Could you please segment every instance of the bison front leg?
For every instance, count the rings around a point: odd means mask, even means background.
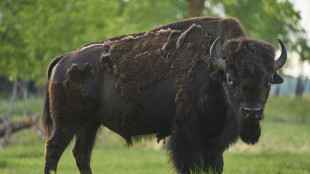
[[[204,157],[203,171],[206,173],[214,173],[219,174],[217,173],[222,173],[223,169],[223,152],[212,151],[208,151],[204,153]]]
[[[195,147],[195,142],[192,141],[190,136],[188,135],[186,131],[181,129],[176,129],[172,134],[170,139],[168,143],[168,148],[170,152],[170,159],[174,165],[178,173],[187,174],[198,172],[202,170],[203,163],[202,158],[202,153],[200,153],[198,148]]]
[[[90,174],[92,173],[91,169],[90,164],[91,153],[94,145],[95,139],[98,129],[100,126],[100,124],[99,123],[95,123],[93,124],[89,124],[92,126],[89,126],[85,129],[84,129],[77,133],[75,145],[72,151],[76,162],[77,167],[78,167],[81,174]]]

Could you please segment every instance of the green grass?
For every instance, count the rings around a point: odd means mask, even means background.
[[[310,154],[302,154],[290,152],[271,152],[249,153],[232,153],[226,152],[224,156],[225,165],[224,168],[224,173],[231,174],[238,174],[242,173],[246,174],[297,174],[310,173]]]
[[[36,114],[42,114],[43,108],[43,103],[44,99],[41,97],[30,96],[28,99],[27,106],[27,116],[31,117],[32,116]],[[22,119],[23,117],[24,104],[23,100],[19,100],[16,100],[13,106],[12,111],[13,119]],[[1,116],[7,113],[9,102],[10,99],[7,97],[1,98],[0,96],[0,116]]]
[[[272,121],[264,120],[261,125],[262,129],[262,134],[258,143],[253,146],[249,146],[240,141],[236,143],[236,145],[231,147],[229,151],[238,152],[275,152],[292,151],[295,153],[306,153],[310,154],[310,123],[303,123],[305,124],[297,123],[287,123]]]
[[[306,122],[310,122],[310,96],[306,95],[302,98],[297,98],[294,96],[282,96],[276,97],[272,95],[271,95],[268,100],[267,105],[266,103],[265,115],[268,117],[265,119],[271,119],[280,121],[295,122],[299,122],[301,123]]]
[[[135,173],[139,174],[166,173],[171,173],[170,167],[167,163],[167,156],[163,150],[159,151],[152,150],[138,149],[132,150],[124,149],[114,150],[108,149],[104,150],[95,148],[92,157],[92,162],[91,162],[93,173],[117,173],[122,174]],[[8,147],[0,156],[0,173],[7,171],[11,174],[30,173],[34,174],[38,173],[42,173],[44,165],[44,150],[41,146],[41,148],[37,147],[24,147],[14,148]],[[58,174],[63,174],[78,173],[78,169],[76,167],[69,148],[68,148],[63,155],[59,163],[58,168]]]
[[[290,123],[280,123],[268,121],[263,124],[263,134],[259,143],[254,146],[246,146],[247,147],[239,150],[236,146],[245,146],[239,142],[228,151],[224,153],[224,173],[231,174],[243,174],[278,173],[289,174],[310,173],[310,148],[309,141],[310,133],[309,129],[310,125],[306,124],[301,127],[298,125]],[[92,157],[91,165],[94,173],[109,173],[126,174],[130,173],[137,174],[175,173],[168,159],[168,155],[165,149],[155,150],[149,146],[156,144],[154,140],[135,145],[133,149],[128,149],[125,144],[125,141],[121,140],[116,134],[112,133],[107,139],[111,145],[104,147],[104,138],[105,130],[99,136]],[[0,151],[0,173],[18,174],[23,173],[42,173],[44,164],[44,151],[43,140],[35,134],[33,130],[26,130],[13,136],[9,146],[5,149]],[[72,143],[64,153],[59,163],[58,170],[58,174],[79,173],[71,155]],[[306,131],[302,134],[295,134],[294,139],[289,138],[295,133],[306,128]],[[304,146],[304,150],[300,151],[300,146]],[[286,145],[290,147],[285,149]],[[284,134],[288,134],[287,138]],[[299,128],[292,132],[297,127]],[[274,133],[281,132],[277,134]]]
[[[280,174],[297,174],[310,173],[310,100],[308,96],[302,99],[296,99],[292,97],[281,97],[277,98],[272,95],[266,107],[265,115],[265,119],[262,123],[262,134],[259,142],[253,146],[246,145],[239,141],[227,151],[224,154],[224,174],[259,174],[263,173]],[[169,160],[167,151],[156,143],[156,139],[139,143],[135,143],[133,149],[128,149],[124,140],[117,135],[106,129],[103,129],[98,137],[92,156],[91,165],[94,173],[129,174],[174,174],[175,172]],[[26,174],[30,173],[34,174],[43,172],[44,162],[44,142],[31,128],[13,135],[7,148],[0,150],[0,174]],[[71,154],[72,142],[63,155],[59,163],[57,174],[62,174],[79,173]],[[37,110],[41,109],[43,98],[34,98],[29,100],[29,106],[33,107],[33,114]],[[13,112],[17,115],[22,114],[22,109],[16,106]],[[279,119],[276,115],[280,115],[285,119]],[[16,104],[22,105],[19,100]]]

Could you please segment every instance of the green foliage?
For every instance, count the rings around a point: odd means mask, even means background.
[[[300,57],[301,63],[303,63],[305,61],[310,61],[310,46],[308,44],[308,40],[304,37],[300,37],[299,39],[298,37],[296,44],[294,48],[299,55]]]
[[[216,14],[217,12],[213,10],[213,6],[221,4],[226,15],[234,17],[239,19],[245,29],[248,36],[262,40],[264,40],[277,46],[278,44],[277,38],[281,39],[286,43],[286,45],[291,47],[292,44],[288,36],[295,32],[300,32],[302,29],[299,24],[299,22],[301,19],[300,15],[298,11],[294,10],[293,5],[290,1],[286,0],[282,1],[272,0],[256,0],[252,1],[248,0],[223,0],[225,1],[217,0],[210,0],[210,5],[208,10],[209,14]]]
[[[0,67],[0,75],[10,76],[11,78],[16,75],[25,80],[36,80],[38,84],[42,84],[44,79],[44,75],[48,65],[54,57],[73,50],[86,43],[115,36],[145,31],[162,24],[164,24],[184,18],[185,14],[186,2],[181,0],[173,1],[158,0],[144,1],[132,0],[128,1],[122,0],[92,0],[92,2],[80,0],[55,1],[37,0],[6,0],[0,3]]]
[[[52,59],[62,54],[76,49],[86,43],[121,35],[147,31],[155,27],[175,21],[183,19],[187,17],[187,0],[175,0],[171,1],[161,0],[151,0],[147,1],[135,0],[93,0],[89,1],[77,0],[56,1],[46,0],[4,0],[0,5],[0,74],[12,78],[17,75],[23,80],[34,80],[39,84],[44,83],[44,76],[48,66]],[[309,47],[304,40],[298,39],[304,31],[299,25],[300,17],[299,12],[295,11],[291,2],[287,0],[282,1],[270,0],[257,0],[253,1],[245,0],[206,0],[205,15],[216,15],[222,10],[225,15],[235,17],[239,19],[250,37],[264,40],[278,46],[277,38],[281,38],[289,48],[300,52],[302,60],[309,59],[308,51]],[[299,34],[296,40],[290,37],[295,36],[297,32]]]
[[[300,12],[295,10],[293,6],[292,1],[286,0],[214,0],[206,0],[207,4],[205,11],[205,14],[210,15],[223,15],[234,17],[240,21],[244,28],[248,36],[254,38],[258,39],[263,40],[270,43],[279,48],[280,46],[277,39],[281,39],[285,44],[289,52],[297,52],[300,56],[301,64],[303,64],[305,60],[310,60],[310,46],[307,42],[305,31],[300,24],[301,17]],[[282,70],[279,71],[282,73]]]

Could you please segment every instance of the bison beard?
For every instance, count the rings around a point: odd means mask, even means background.
[[[255,144],[259,141],[259,138],[261,134],[261,130],[260,125],[259,123],[252,123],[254,124],[248,123],[242,123],[240,127],[239,134],[242,141],[248,144],[254,145]]]
[[[133,138],[151,134],[156,135],[159,141],[167,136],[171,136],[167,148],[169,152],[171,161],[175,167],[177,172],[187,174],[195,171],[219,173],[223,172],[223,152],[240,137],[245,143],[254,144],[258,142],[261,131],[259,121],[255,122],[259,112],[255,112],[254,106],[262,108],[266,102],[270,88],[269,83],[281,83],[283,79],[275,72],[274,63],[274,50],[272,46],[266,43],[247,38],[241,26],[237,20],[230,18],[214,18],[205,17],[190,19],[166,25],[144,33],[116,37],[102,41],[87,44],[76,50],[54,59],[48,70],[48,77],[43,119],[43,125],[47,133],[45,160],[45,174],[56,170],[59,159],[73,137],[77,137],[72,151],[77,165],[81,173],[91,173],[90,160],[92,150],[98,129],[103,125],[123,137],[131,147]],[[217,49],[212,42],[220,35]],[[285,60],[281,59],[275,67],[282,67]],[[251,117],[252,122],[247,122],[246,117]],[[215,52],[209,54],[211,46]],[[219,58],[213,61],[213,55]],[[243,110],[243,115],[239,112]]]

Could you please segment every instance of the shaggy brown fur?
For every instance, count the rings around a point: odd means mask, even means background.
[[[166,31],[154,32],[149,32],[142,36],[137,37],[133,37],[129,36],[116,41],[107,42],[106,45],[110,46],[110,50],[108,54],[102,55],[101,62],[108,72],[112,71],[118,78],[116,86],[120,88],[121,92],[121,95],[130,100],[135,100],[138,104],[142,104],[140,89],[150,85],[153,81],[158,80],[164,77],[166,73],[165,61],[161,55],[161,48],[164,44],[171,31],[172,30],[164,30]]]
[[[189,19],[166,25],[154,29],[148,32],[116,37],[102,41],[89,43],[72,52],[66,54],[55,59],[51,64],[48,70],[48,84],[49,89],[46,94],[43,122],[47,131],[53,126],[53,132],[46,144],[46,156],[45,173],[56,169],[60,156],[75,135],[76,139],[73,153],[78,167],[81,173],[91,173],[90,164],[90,156],[95,141],[95,137],[100,125],[104,125],[124,138],[128,145],[132,145],[132,138],[153,134],[157,135],[158,141],[171,134],[168,144],[170,158],[178,172],[187,174],[192,170],[198,169],[204,171],[212,170],[216,173],[221,173],[223,169],[223,152],[240,137],[245,143],[254,144],[258,141],[261,132],[259,123],[268,95],[271,83],[282,83],[282,78],[276,74],[274,67],[274,49],[268,44],[255,40],[247,38],[241,26],[237,20],[232,18],[223,18],[203,17]],[[210,62],[209,53],[211,44],[218,36],[222,36],[217,46],[217,54],[225,59],[224,69],[215,66]],[[232,84],[228,77],[234,78]]]
[[[267,93],[267,89],[264,87],[265,83],[261,83],[260,86],[257,86],[257,81],[261,81],[264,82],[264,80],[261,80],[263,74],[268,74],[274,71],[273,63],[274,61],[274,53],[275,51],[272,45],[264,43],[260,41],[243,37],[237,37],[239,38],[228,40],[230,41],[225,42],[224,47],[225,52],[224,56],[226,64],[226,70],[232,69],[237,70],[240,84],[234,89],[234,98],[238,100],[246,100],[252,98],[257,98],[261,102],[265,101],[265,97]],[[267,67],[264,69],[260,68],[262,67]],[[272,78],[272,74],[270,74],[270,78]],[[267,69],[270,72],[266,72]],[[252,90],[256,88],[258,90]]]
[[[218,50],[219,56],[222,56],[221,52],[224,41],[234,38],[242,36],[245,36],[245,33],[238,20],[234,18],[230,18],[204,17],[199,17],[197,18],[192,18],[184,20],[180,22],[177,22],[166,25],[154,29],[151,31],[157,31],[163,29],[167,29],[169,28],[173,30],[179,30],[183,32],[184,31],[188,29],[193,23],[202,27],[203,31],[205,31],[207,35],[212,37],[212,42],[219,36],[221,36],[221,40],[218,44]]]
[[[54,123],[57,123],[57,126],[63,129],[77,129],[82,126],[82,127],[88,124],[90,116],[88,115],[92,113],[98,105],[98,100],[88,94],[85,94],[83,90],[83,85],[87,79],[91,77],[94,73],[92,66],[86,63],[83,71],[75,64],[73,64],[70,69],[68,69],[66,77],[68,78],[62,83],[51,83],[49,89],[49,93],[53,94],[50,99],[51,107],[51,113]]]
[[[116,86],[120,88],[122,96],[129,100],[135,101],[140,107],[143,103],[140,90],[149,86],[155,81],[157,81],[165,77],[169,74],[184,74],[191,75],[191,69],[195,66],[196,62],[201,60],[206,61],[205,57],[208,53],[204,50],[208,50],[210,46],[210,39],[202,29],[201,26],[193,24],[190,28],[180,35],[180,31],[168,29],[148,32],[141,36],[133,37],[129,36],[115,41],[109,41],[104,44],[110,47],[109,53],[104,53],[101,58],[102,67],[109,72],[113,72],[118,78]],[[186,57],[186,59],[177,59],[180,57]],[[188,55],[189,52],[195,55]],[[187,106],[190,104],[183,104]]]

